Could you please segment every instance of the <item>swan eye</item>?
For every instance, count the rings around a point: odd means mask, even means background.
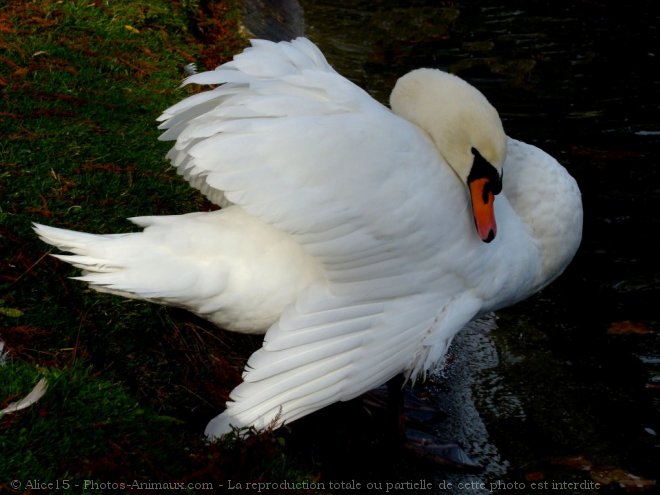
[[[474,157],[473,165],[467,179],[468,184],[478,179],[483,178],[489,180],[484,188],[484,195],[486,195],[490,192],[495,195],[500,194],[502,187],[502,179],[493,165],[481,155],[481,154],[476,148],[472,147],[471,151]]]

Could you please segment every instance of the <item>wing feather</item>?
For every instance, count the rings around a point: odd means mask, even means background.
[[[452,292],[429,290],[435,280],[448,276],[452,267],[438,266],[438,253],[448,249],[470,249],[453,245],[461,229],[471,228],[463,189],[425,133],[397,116],[333,70],[316,47],[306,39],[286,43],[253,41],[251,47],[217,70],[188,77],[186,84],[222,84],[207,97],[195,96],[166,110],[162,117],[163,139],[178,139],[169,158],[181,174],[210,197],[225,199],[292,237],[320,262],[325,278],[306,289],[267,332],[263,347],[249,358],[242,382],[232,393],[226,411],[208,424],[207,433],[216,437],[230,431],[230,425],[263,427],[296,419],[330,403],[355,397],[400,373],[419,374],[439,358],[456,331],[479,310],[474,297],[454,298],[456,292],[470,292],[470,287],[459,277],[452,277]],[[454,224],[437,220],[439,210],[444,217],[457,218]]]

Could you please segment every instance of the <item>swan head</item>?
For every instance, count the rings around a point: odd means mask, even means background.
[[[482,93],[459,77],[434,69],[418,69],[407,74],[398,80],[390,97],[390,104],[393,112],[415,124],[428,133],[441,155],[469,190],[477,234],[485,243],[494,240],[497,230],[493,206],[495,197],[502,189],[502,168],[506,154],[506,136],[498,113]]]

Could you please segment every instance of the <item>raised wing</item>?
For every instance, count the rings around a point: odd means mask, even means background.
[[[432,239],[438,233],[423,233],[428,226],[425,222],[438,216],[425,210],[447,205],[446,197],[458,199],[457,211],[464,209],[460,200],[465,193],[430,141],[419,129],[397,116],[329,67],[316,47],[305,38],[289,42],[254,41],[252,47],[214,71],[198,74],[187,79],[187,83],[224,84],[208,92],[195,95],[168,109],[161,117],[165,131],[161,139],[177,139],[170,156],[178,170],[212,199],[222,196],[264,221],[292,235],[313,254],[328,256],[327,262],[337,261],[337,251],[347,251],[352,258],[361,250],[370,250],[376,237],[376,244],[401,240],[407,233]],[[351,235],[351,243],[346,243],[346,235]]]
[[[186,82],[223,85],[187,99],[163,113],[163,139],[178,139],[169,156],[179,171],[213,201],[235,203],[252,215],[290,235],[320,262],[325,278],[304,291],[267,333],[263,347],[250,358],[244,376],[245,382],[233,391],[227,411],[209,424],[207,434],[218,437],[230,430],[229,425],[263,427],[290,421],[333,402],[349,399],[381,384],[401,371],[414,376],[441,357],[454,334],[479,311],[480,301],[466,281],[447,261],[479,244],[472,233],[464,188],[439,156],[429,138],[415,126],[398,117],[332,69],[315,46],[303,38],[289,43],[253,42],[253,47],[214,71],[193,76]]]
[[[203,156],[215,145],[220,145],[225,153],[230,149],[251,153],[251,147],[260,134],[271,134],[273,123],[277,129],[272,134],[276,140],[282,124],[288,126],[295,133],[298,127],[306,125],[306,120],[327,115],[345,114],[357,110],[363,105],[378,104],[362,90],[335,72],[315,45],[302,37],[289,43],[276,43],[253,39],[252,46],[229,62],[212,71],[197,74],[187,78],[184,84],[223,84],[213,90],[194,95],[169,108],[159,117],[161,129],[166,129],[160,139],[177,141],[168,156],[179,172],[212,201],[221,205],[228,204],[222,189],[211,176],[216,168],[215,164],[208,165]],[[262,142],[263,151],[289,154],[297,151],[277,144]],[[237,164],[242,164],[243,155],[212,156]],[[222,143],[216,142],[221,137],[230,139]],[[204,142],[207,146],[195,147]],[[261,158],[256,152],[254,159]]]

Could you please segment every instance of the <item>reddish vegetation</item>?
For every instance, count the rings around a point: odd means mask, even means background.
[[[621,321],[612,322],[608,328],[607,333],[610,335],[644,335],[653,333],[653,329],[648,325],[642,322],[637,322],[625,320]]]
[[[237,53],[245,46],[245,40],[239,36],[240,28],[238,19],[231,17],[230,12],[233,8],[226,2],[218,2],[202,1],[198,10],[194,26],[194,33],[199,42],[199,48],[203,66],[207,69],[212,69],[229,60],[233,54]]]

